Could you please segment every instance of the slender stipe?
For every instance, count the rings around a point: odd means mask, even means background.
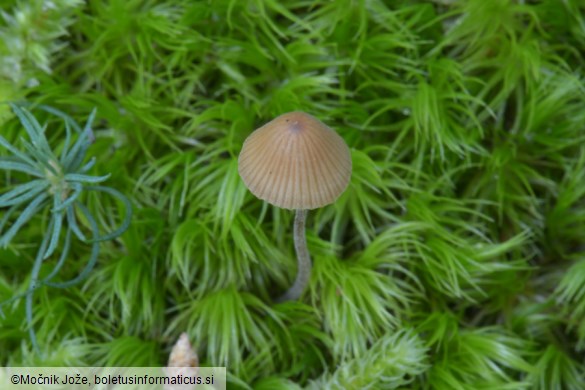
[[[294,243],[297,256],[298,268],[296,279],[290,289],[283,295],[276,300],[278,303],[290,300],[297,300],[302,294],[308,284],[310,277],[312,265],[310,255],[307,246],[306,236],[305,232],[306,218],[309,210],[296,210],[294,225]]]

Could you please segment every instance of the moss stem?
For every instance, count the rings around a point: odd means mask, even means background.
[[[298,264],[298,269],[296,278],[293,284],[286,293],[276,300],[278,302],[282,302],[292,300],[297,300],[301,295],[309,282],[312,264],[307,245],[305,230],[305,223],[308,210],[296,210],[294,225],[294,241]]]

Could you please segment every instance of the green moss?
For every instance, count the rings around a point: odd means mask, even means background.
[[[21,2],[0,0],[5,16],[0,25],[0,100],[48,104],[84,124],[95,107],[94,140],[87,153],[96,157],[95,173],[111,173],[107,185],[130,197],[135,213],[127,233],[100,244],[96,265],[79,284],[63,289],[42,288],[35,293],[29,316],[22,298],[4,306],[0,327],[0,364],[163,365],[178,334],[187,332],[203,364],[227,365],[233,388],[404,388],[427,389],[577,389],[585,379],[584,352],[585,145],[585,91],[584,87],[585,9],[581,1],[458,0],[280,1],[271,0],[163,1],[128,0],[86,1]],[[292,235],[293,213],[264,204],[247,191],[237,172],[237,158],[243,142],[253,129],[290,110],[305,110],[336,130],[352,149],[353,173],[349,187],[335,204],[310,212],[306,227],[315,271],[301,302],[272,303],[290,284],[296,272]],[[0,301],[27,292],[39,245],[52,234],[56,253],[62,251],[66,232],[45,231],[50,214],[41,212],[20,228],[0,254]],[[81,198],[101,231],[114,231],[120,223],[121,202],[89,193]],[[60,279],[73,279],[92,257],[91,246],[74,239]],[[47,143],[59,153],[65,147],[66,131],[62,119],[33,109],[46,131]],[[1,104],[0,122],[2,137],[19,147],[25,130],[6,104]],[[1,170],[0,196],[31,179],[26,172]],[[58,259],[49,258],[38,271],[41,277],[48,276]],[[39,350],[33,350],[28,330],[36,330]],[[92,222],[81,216],[83,230]]]

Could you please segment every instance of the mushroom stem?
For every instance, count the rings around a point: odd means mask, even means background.
[[[297,209],[296,212],[294,226],[294,241],[298,264],[298,269],[296,278],[293,284],[286,293],[276,300],[278,302],[282,302],[290,300],[297,300],[301,295],[308,283],[310,278],[311,268],[312,267],[310,255],[307,246],[305,231],[305,223],[308,210],[303,210]]]

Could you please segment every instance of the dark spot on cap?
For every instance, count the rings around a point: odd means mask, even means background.
[[[290,130],[295,131],[293,132],[298,132],[302,130],[303,128],[303,124],[298,121],[293,121],[291,125],[290,126]]]

